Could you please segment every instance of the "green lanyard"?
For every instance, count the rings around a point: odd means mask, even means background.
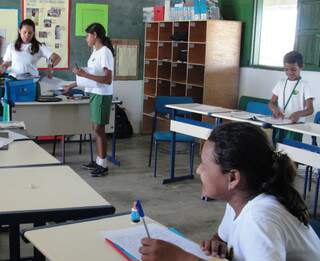
[[[291,99],[293,94],[301,79],[301,76],[295,85],[290,95],[288,100],[287,101],[286,103],[285,100],[285,93],[287,85],[288,79],[286,80],[283,92],[283,106],[284,104],[283,111],[284,109],[284,112],[287,107]]]

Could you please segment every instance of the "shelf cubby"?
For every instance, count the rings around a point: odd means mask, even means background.
[[[146,42],[145,47],[145,58],[148,59],[157,59],[158,57],[158,42]]]
[[[158,59],[161,60],[167,60],[171,61],[172,53],[172,43],[170,42],[159,42],[158,47],[159,45],[159,55]]]
[[[147,60],[145,60],[144,73],[146,78],[147,77],[152,78],[156,78],[157,74],[157,61]]]
[[[154,112],[154,98],[150,97],[145,95],[144,98],[144,108],[143,106],[144,110],[143,109],[144,113],[150,113],[150,114]]]
[[[200,65],[190,65],[189,63],[188,68],[188,84],[193,85],[199,86],[203,86],[204,82],[204,66]]]
[[[144,94],[146,95],[155,96],[156,94],[156,81],[155,79],[151,79],[145,78],[144,81]]]
[[[184,83],[186,83],[187,73],[187,64],[185,63],[173,63],[172,66],[172,81]]]
[[[172,82],[171,87],[171,96],[186,96],[186,85],[184,84]]]
[[[189,22],[174,22],[174,30],[173,34],[176,36],[181,36],[179,37],[183,36],[186,38],[182,40],[184,41],[188,41],[189,29]]]
[[[151,41],[157,41],[158,39],[158,23],[146,23],[146,41],[150,40]]]
[[[171,64],[172,63],[168,62],[159,61],[158,64],[158,78],[164,79],[166,80],[170,80],[171,76]]]
[[[197,44],[191,43],[189,44],[188,59],[188,63],[203,64],[204,66],[205,62],[206,51],[205,48],[205,44]]]
[[[193,102],[198,103],[202,103],[203,101],[203,88],[195,86],[189,85],[188,84],[186,88],[187,90],[187,96],[188,96],[193,98]]]
[[[172,22],[160,22],[159,25],[159,40],[162,41],[171,41],[172,31]]]
[[[173,42],[172,45],[172,60],[173,62],[182,61],[187,61],[188,45],[187,43],[175,42]],[[185,50],[186,54],[180,53],[183,52],[184,52]],[[185,55],[187,57],[182,57]]]
[[[159,79],[157,85],[157,95],[160,96],[170,96],[170,81],[163,80]]]
[[[189,42],[206,42],[206,36],[207,22],[205,21],[191,21],[190,24],[190,31]]]

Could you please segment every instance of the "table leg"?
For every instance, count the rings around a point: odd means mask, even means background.
[[[19,224],[15,223],[14,224],[10,224],[9,229],[9,240],[10,256],[10,260],[13,261],[20,260],[20,238],[19,234],[20,232],[20,228]]]

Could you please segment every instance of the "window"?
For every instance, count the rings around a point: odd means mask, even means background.
[[[296,26],[297,18],[297,0],[259,0],[255,3],[257,4],[256,23],[256,34],[254,38],[253,61],[254,65],[281,67],[283,63],[283,56],[288,52],[293,50],[295,45]]]

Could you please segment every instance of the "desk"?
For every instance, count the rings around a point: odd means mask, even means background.
[[[78,100],[66,99],[60,102],[19,102],[15,103],[15,113],[13,113],[13,119],[16,121],[24,121],[29,134],[35,136],[51,136],[85,134],[91,133],[92,129],[90,119],[89,99]],[[114,133],[115,113],[115,103],[121,103],[121,101],[114,100],[110,116],[110,124],[106,126],[106,133]],[[116,142],[114,134],[112,142],[112,155],[107,158],[116,165],[120,165],[120,162],[115,159]],[[62,139],[62,147],[63,153],[62,158],[62,162],[64,162],[64,139]],[[93,160],[92,151],[92,146],[90,146],[91,154],[91,160]]]
[[[130,215],[123,215],[119,216],[92,220],[70,224],[47,227],[26,231],[23,235],[49,259],[53,261],[68,261],[72,260],[83,261],[121,261],[125,260],[122,256],[106,243],[100,234],[101,231],[119,229],[131,227],[136,225],[130,222]],[[146,218],[147,223],[158,223],[149,218]]]
[[[10,260],[18,260],[20,256],[19,237],[19,225],[25,223],[32,223],[36,226],[44,225],[47,222],[58,222],[111,214],[115,213],[115,208],[102,197],[73,171],[70,167],[64,166],[52,166],[48,167],[26,168],[20,168],[0,169],[0,191],[6,197],[0,197],[0,225],[9,225],[10,247]]]
[[[17,167],[45,165],[55,165],[62,164],[58,160],[48,153],[38,145],[34,142],[30,140],[24,141],[15,141],[10,144],[8,150],[0,150],[0,168]]]

